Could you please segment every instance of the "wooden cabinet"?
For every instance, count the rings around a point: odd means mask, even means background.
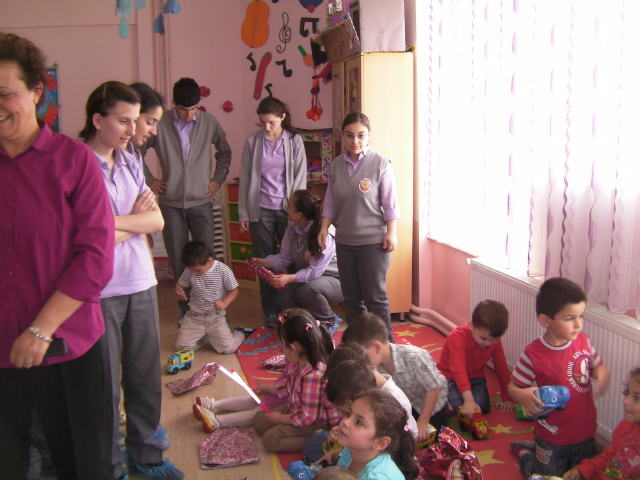
[[[392,313],[402,313],[410,311],[412,293],[413,166],[413,53],[363,53],[357,54],[332,66],[333,82],[333,121],[334,157],[343,152],[341,130],[342,121],[348,113],[359,111],[367,115],[371,124],[370,143],[374,149],[390,158],[397,179],[398,199],[402,216],[397,225],[398,247],[393,253],[387,280],[387,292]]]

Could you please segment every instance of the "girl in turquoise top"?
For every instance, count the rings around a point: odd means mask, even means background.
[[[338,455],[341,455],[337,465],[347,468],[365,480],[413,480],[417,478],[419,469],[414,457],[415,446],[413,437],[408,428],[407,422],[408,418],[405,410],[396,399],[386,392],[378,390],[371,390],[356,398],[338,427],[338,442],[344,447],[342,451],[332,451],[319,460],[327,460],[331,465]]]

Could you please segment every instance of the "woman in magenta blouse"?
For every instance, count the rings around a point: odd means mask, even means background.
[[[46,437],[58,479],[101,479],[100,442],[102,395],[102,354],[98,340],[105,331],[98,296],[113,274],[114,222],[101,173],[90,147],[66,136],[54,133],[36,115],[36,108],[43,102],[47,81],[44,58],[39,49],[29,41],[13,34],[0,33],[0,235],[0,468],[3,478],[25,478],[29,465],[31,413],[36,410]],[[66,354],[44,359],[52,339],[64,338],[68,349]]]

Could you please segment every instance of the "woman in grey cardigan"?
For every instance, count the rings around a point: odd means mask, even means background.
[[[239,191],[239,215],[240,227],[244,230],[250,231],[254,257],[263,258],[276,253],[276,235],[279,243],[283,239],[288,224],[286,207],[291,193],[297,190],[306,188],[306,157],[302,138],[295,133],[291,125],[291,116],[287,105],[273,97],[266,97],[259,104],[257,112],[262,129],[250,135],[245,143],[241,164]],[[276,290],[260,279],[261,304],[265,315],[264,321],[267,326],[273,326],[279,309],[275,301]]]

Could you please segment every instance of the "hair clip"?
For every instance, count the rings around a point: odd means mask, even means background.
[[[106,98],[106,94],[108,83],[109,82],[105,82],[103,90],[103,93],[102,98],[104,99]]]
[[[285,314],[278,314],[277,320],[283,324],[285,323],[286,319],[286,318]]]
[[[307,323],[305,329],[306,330],[308,331],[309,330],[313,328],[313,325],[311,323]]]
[[[409,428],[407,424],[405,424],[404,429],[405,432],[408,432],[409,430]]]

